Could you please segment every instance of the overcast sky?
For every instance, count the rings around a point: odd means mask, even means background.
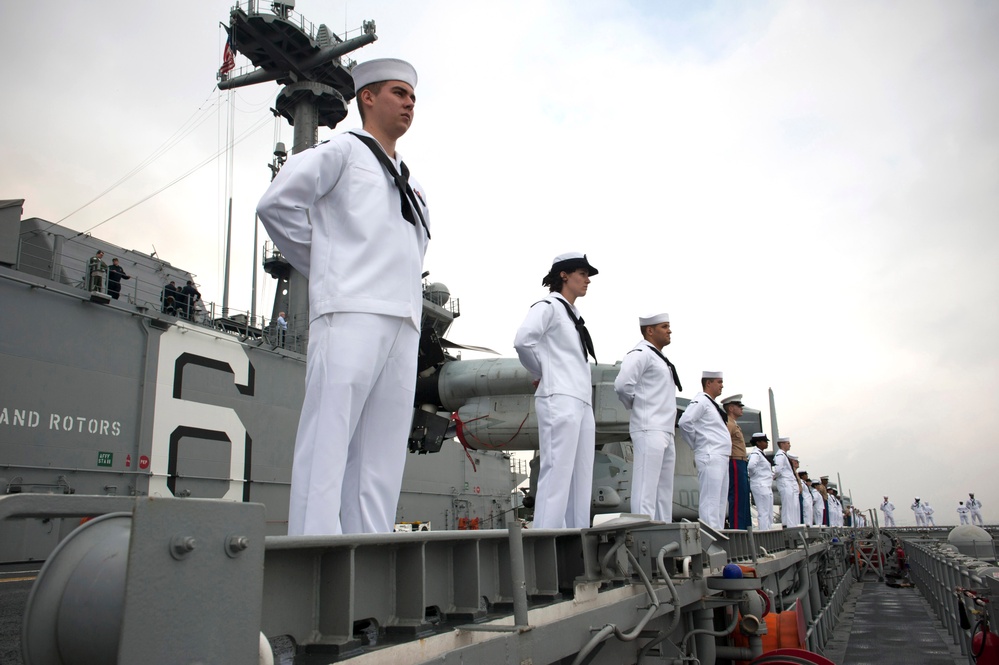
[[[462,314],[448,338],[513,355],[512,338],[528,307],[546,293],[539,283],[556,253],[583,250],[600,271],[580,305],[602,362],[616,362],[637,340],[639,314],[668,310],[674,332],[669,354],[691,398],[702,370],[724,370],[727,394],[738,392],[768,420],[767,387],[775,389],[780,427],[812,476],[839,474],[860,507],[874,507],[889,493],[902,523],[914,523],[909,506],[916,495],[933,503],[939,523],[955,522],[957,501],[976,491],[989,522],[999,522],[999,411],[990,403],[999,390],[999,57],[999,2],[882,2],[453,2],[298,0],[296,11],[340,34],[374,18],[380,39],[352,57],[403,57],[420,71],[416,119],[398,148],[428,193],[434,229],[425,267],[460,299]],[[63,224],[121,246],[158,255],[196,274],[206,300],[221,302],[226,163],[216,159],[129,212],[121,212],[204,163],[224,147],[231,98],[239,142],[233,159],[234,265],[230,306],[249,310],[253,211],[269,180],[268,164],[275,139],[291,144],[292,129],[269,116],[278,87],[266,83],[228,95],[215,90],[230,3],[211,1],[73,3],[39,0],[6,4],[0,28],[0,74],[6,89],[0,108],[0,198],[25,198],[24,216],[59,221],[125,177],[172,137],[183,137],[171,150]],[[274,284],[261,270],[259,312],[269,314]],[[360,126],[353,110],[337,131]]]

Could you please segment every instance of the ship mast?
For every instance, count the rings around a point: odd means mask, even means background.
[[[359,36],[344,40],[322,24],[317,27],[294,10],[294,0],[285,0],[269,3],[269,11],[262,11],[263,0],[246,0],[231,9],[229,26],[225,26],[235,50],[248,58],[255,67],[252,71],[232,77],[222,73],[218,85],[219,89],[227,90],[269,81],[284,84],[276,99],[275,110],[294,127],[292,155],[308,149],[317,142],[319,124],[333,129],[347,114],[347,103],[355,96],[351,70],[356,62],[342,56],[377,40],[375,21],[364,21]],[[264,269],[279,281],[272,309],[272,319],[281,311],[287,312],[288,330],[288,346],[303,353],[307,347],[309,312],[307,280],[280,255],[265,256]]]

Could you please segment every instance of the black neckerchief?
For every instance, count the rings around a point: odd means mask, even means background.
[[[584,324],[585,323],[582,317],[577,317],[573,311],[571,306],[566,300],[552,296],[553,298],[564,306],[579,335],[584,360],[588,361],[588,354],[593,357],[594,361],[597,361],[592,340],[589,333]],[[546,299],[538,302],[552,302]]]
[[[679,392],[682,392],[682,386],[678,377],[678,374],[674,364],[667,359],[662,352],[647,342],[649,348],[666,363],[669,368],[676,387]]]
[[[725,423],[727,428],[727,415],[725,411],[715,402],[713,398],[704,393],[709,400],[718,412],[722,419],[723,423]]]
[[[393,163],[377,141],[370,137],[353,132],[349,132],[368,147],[392,178],[400,194],[401,202],[401,213],[404,219],[415,226],[417,215],[429,241],[430,237],[429,229],[413,190],[409,183],[409,170],[404,162],[400,162],[401,174],[397,172]]]

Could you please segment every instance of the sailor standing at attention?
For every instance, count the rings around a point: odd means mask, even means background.
[[[917,526],[926,526],[925,518],[925,514],[919,497],[915,497],[914,502],[911,507],[914,512],[915,517]]]
[[[549,287],[550,295],[532,306],[515,336],[514,345],[521,363],[534,377],[537,388],[534,401],[537,412],[541,461],[533,524],[534,528],[585,528],[590,526],[592,480],[595,449],[595,423],[592,408],[592,377],[588,356],[596,360],[591,338],[574,303],[577,299],[586,295],[590,278],[599,273],[582,253],[573,252],[556,256],[541,285]]]
[[[747,467],[748,477],[753,499],[757,507],[758,519],[758,530],[765,530],[771,529],[773,525],[773,497],[772,484],[774,479],[775,469],[766,458],[763,452],[770,442],[764,433],[754,433],[751,438],[751,446]]]
[[[748,453],[743,433],[737,421],[743,414],[742,394],[736,394],[722,400],[721,403],[726,413],[726,422],[731,438],[731,448],[728,472],[728,520],[731,529],[744,529],[751,524],[751,515],[749,501]]]
[[[965,505],[964,501],[960,501],[957,510],[959,517],[961,525],[969,524],[969,517],[970,509]]]
[[[620,400],[630,412],[629,430],[633,445],[633,465],[631,491],[631,513],[647,515],[662,522],[671,522],[676,451],[675,447],[676,393],[682,389],[675,367],[661,351],[671,342],[671,331],[668,313],[639,317],[640,330],[643,338],[624,358],[613,386]]]
[[[982,505],[981,501],[976,499],[974,493],[969,493],[969,499],[966,504],[970,511],[972,524],[976,524],[980,526],[984,526],[983,517],[981,511]]]
[[[922,504],[924,515],[925,520],[927,526],[936,526],[933,517],[932,517],[935,511],[932,507],[928,501],[923,501]]]
[[[896,526],[894,518],[894,512],[895,508],[894,504],[889,501],[888,496],[884,496],[884,502],[881,504],[880,508],[884,514],[885,524],[886,527],[892,527]]]
[[[786,437],[778,437],[778,448],[774,456],[774,470],[777,482],[778,491],[781,498],[781,522],[785,528],[800,524],[799,500],[796,491],[797,479],[787,452],[790,447],[790,439]]]
[[[726,423],[727,419],[725,412],[715,400],[723,390],[723,372],[704,371],[701,380],[702,389],[689,403],[679,420],[678,425],[693,452],[698,473],[699,487],[699,519],[712,528],[721,530],[724,526],[728,489],[728,466],[731,449],[731,437]]]
[[[388,532],[393,531],[413,411],[422,304],[423,259],[430,236],[425,195],[396,150],[396,141],[407,132],[414,118],[416,71],[409,63],[395,59],[379,59],[357,64],[352,72],[363,129],[345,133],[290,157],[258,204],[258,216],[283,256],[309,281],[310,320],[305,395],[295,446],[290,493],[289,535]]]
[[[800,491],[802,499],[801,504],[801,524],[808,526],[813,525],[813,510],[814,500],[812,494],[811,482],[808,478],[808,471],[798,471],[798,477],[800,484]]]

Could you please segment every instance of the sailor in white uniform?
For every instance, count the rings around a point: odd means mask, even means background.
[[[310,322],[305,396],[295,446],[290,493],[289,536],[393,531],[412,418],[421,317],[423,260],[429,239],[429,213],[422,188],[411,176],[395,149],[396,141],[408,130],[413,118],[417,74],[410,64],[393,58],[359,63],[352,71],[364,130],[346,133],[290,157],[258,204],[258,216],[282,255],[309,281]]]
[[[767,530],[773,528],[773,493],[772,486],[774,478],[775,470],[763,453],[770,441],[764,433],[754,433],[751,438],[749,452],[749,457],[747,466],[750,490],[757,509],[759,530]]]
[[[592,378],[588,355],[596,359],[590,336],[574,302],[586,294],[590,278],[598,273],[583,253],[573,252],[555,257],[551,269],[541,282],[550,289],[550,295],[532,306],[515,336],[514,345],[521,363],[533,376],[537,385],[534,402],[537,411],[541,462],[533,523],[534,528],[589,528],[595,446],[595,423],[592,408]]]
[[[814,499],[812,495],[811,481],[808,478],[808,471],[798,471],[798,477],[801,484],[800,488],[802,499],[801,505],[802,507],[801,524],[808,526],[813,525],[813,513]]]
[[[884,496],[884,502],[881,504],[880,508],[884,514],[885,524],[886,527],[892,527],[896,526],[894,516],[894,512],[895,508],[894,504],[889,501],[888,496]]]
[[[974,493],[969,493],[969,499],[966,504],[971,513],[972,524],[976,524],[980,526],[984,526],[983,517],[981,511],[982,505],[981,501],[976,499]]]
[[[702,390],[693,397],[679,419],[678,426],[693,451],[699,479],[699,519],[712,528],[719,529],[724,528],[728,491],[728,466],[732,443],[727,424],[727,416],[722,408],[715,400],[723,390],[723,372],[704,371],[701,380]]]
[[[813,525],[818,526],[822,526],[824,523],[824,515],[825,507],[821,492],[816,488],[820,485],[820,481],[812,481],[810,484],[810,488],[812,499],[812,503]]]
[[[797,526],[801,519],[799,508],[799,502],[797,490],[797,480],[788,453],[790,446],[790,437],[778,437],[778,449],[774,456],[774,470],[777,482],[777,486],[781,499],[781,523],[786,527]]]
[[[914,502],[911,507],[914,513],[917,526],[925,526],[926,524],[924,510],[919,497],[915,497]]]
[[[922,504],[924,515],[925,521],[927,526],[936,526],[933,517],[932,517],[935,511],[932,507],[928,501],[923,501]]]
[[[964,501],[960,501],[957,510],[960,520],[960,524],[964,525],[966,524],[970,524],[969,518],[970,510],[965,504]]]
[[[670,320],[667,312],[638,318],[643,340],[625,355],[614,383],[614,388],[620,400],[630,412],[629,431],[633,443],[634,459],[631,489],[631,513],[648,515],[657,520],[667,522],[672,521],[672,505],[676,451],[675,446],[676,392],[682,389],[675,367],[662,352],[671,340]]]
[[[830,516],[829,525],[840,527],[844,525],[843,514],[843,508],[838,496],[838,491],[834,488],[830,488],[828,491],[829,496]]]

